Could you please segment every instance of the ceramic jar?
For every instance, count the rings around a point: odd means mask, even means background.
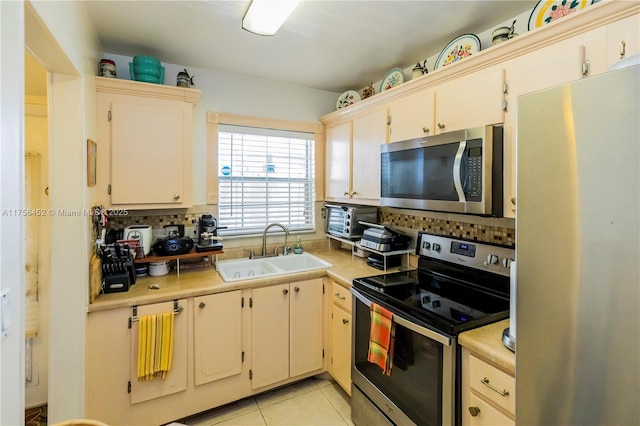
[[[366,86],[362,89],[362,92],[361,99],[365,99],[374,95],[375,94],[375,90],[372,85],[373,85],[373,82]]]
[[[514,31],[515,20],[511,27],[500,27],[496,29],[492,32],[492,46],[497,44],[508,40],[518,35]]]
[[[114,61],[106,59],[101,59],[100,62],[98,75],[103,77],[112,78],[116,78],[116,65]]]

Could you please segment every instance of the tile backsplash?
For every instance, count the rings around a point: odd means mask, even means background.
[[[515,220],[507,218],[490,218],[475,216],[379,207],[378,212],[379,222],[390,226],[428,232],[435,234],[513,247],[516,241],[515,228]],[[149,225],[155,229],[161,229],[166,225],[173,225],[182,224],[187,228],[192,228],[203,213],[211,213],[216,215],[216,206],[196,206],[186,209],[129,211],[126,216],[109,217],[109,228],[122,229],[130,225],[143,224]]]
[[[380,208],[379,213],[380,223],[387,224],[393,227],[407,228],[416,231],[423,231],[439,235],[507,246],[514,247],[516,242],[515,227],[515,220],[507,218],[489,218],[474,216],[421,211],[384,208]]]

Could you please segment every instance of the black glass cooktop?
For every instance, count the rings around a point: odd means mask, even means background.
[[[508,278],[496,278],[470,275],[463,271],[459,274],[443,274],[435,268],[434,270],[417,270],[384,274],[354,280],[353,286],[372,298],[391,306],[394,311],[402,311],[432,327],[451,335],[455,335],[463,331],[508,318],[509,314]]]

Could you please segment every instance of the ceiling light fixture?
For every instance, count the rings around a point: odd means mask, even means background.
[[[301,0],[253,0],[242,21],[242,27],[248,31],[260,35],[266,35],[270,36],[275,34],[284,22],[298,5]]]

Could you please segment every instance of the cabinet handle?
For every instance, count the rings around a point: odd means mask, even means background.
[[[386,122],[387,125],[391,125],[392,121],[392,120],[391,116],[388,116]]]
[[[620,59],[624,58],[626,54],[626,44],[624,40],[619,43],[619,49]]]
[[[340,295],[340,293],[335,293],[334,296],[335,296],[341,300],[345,300],[347,298],[345,297]]]
[[[479,407],[468,407],[470,413],[473,417],[477,416],[480,412],[480,411]]]
[[[427,127],[423,127],[422,130],[424,134],[428,134],[430,131],[431,130]]]
[[[355,191],[352,191],[351,193],[351,197],[352,196],[359,194]]]
[[[199,308],[201,309],[205,307],[206,306],[204,302],[200,302],[199,304]]]
[[[342,323],[346,325],[347,324],[349,323],[349,320],[345,319],[342,319]]]
[[[288,290],[287,289],[283,289],[283,294],[286,295],[288,294]]]
[[[294,291],[297,292],[301,291],[300,290],[300,288],[296,286],[295,288],[294,286]]]
[[[437,125],[440,130],[442,130],[446,127],[445,124],[439,123]]]
[[[516,203],[516,198],[514,197],[511,198],[511,202],[515,207]]]
[[[342,195],[347,196],[349,195],[349,192],[343,192],[345,193]]]
[[[179,200],[180,196],[179,194],[175,194],[173,197],[174,200]]]
[[[509,395],[509,392],[506,390],[502,390],[502,391],[496,388],[489,383],[489,378],[488,380],[485,376],[481,381],[481,383],[485,385],[490,389],[499,394],[505,397]]]

